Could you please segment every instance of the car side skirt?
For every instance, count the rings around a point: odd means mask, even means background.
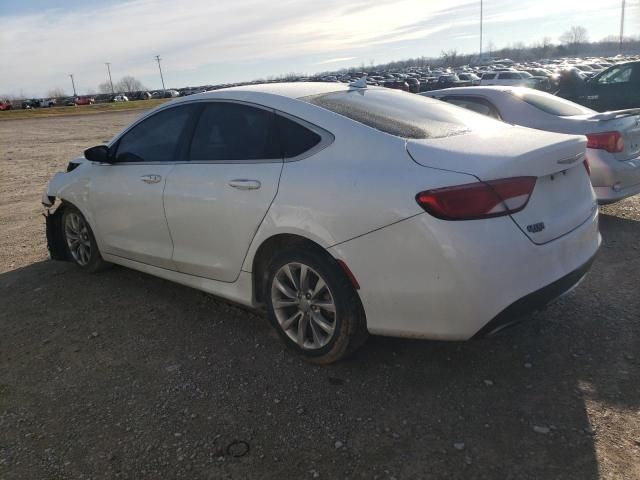
[[[255,306],[252,301],[252,291],[253,287],[252,274],[248,272],[241,271],[239,276],[235,282],[224,282],[187,274],[150,265],[110,254],[102,253],[102,257],[106,261],[139,271],[187,286],[192,288],[216,295],[230,301],[254,308]]]

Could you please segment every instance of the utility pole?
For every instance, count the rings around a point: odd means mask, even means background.
[[[112,94],[115,94],[110,69],[111,62],[105,62],[105,64],[107,67],[110,84],[111,88]]]
[[[483,0],[480,0],[480,45],[479,50],[480,52],[479,57],[482,58],[483,48]]]
[[[620,29],[619,48],[619,52],[621,55],[623,48],[624,31],[625,11],[625,0],[622,0],[621,14]]]
[[[74,97],[78,96],[77,95],[74,80],[73,74],[69,74],[70,80],[71,78],[73,93]]]
[[[163,91],[166,90],[165,87],[162,70],[161,67],[161,59],[159,55],[156,55],[155,58],[158,64],[163,90]]]

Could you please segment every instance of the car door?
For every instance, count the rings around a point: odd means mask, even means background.
[[[164,194],[164,204],[167,221],[174,244],[173,261],[180,272],[232,283],[237,278],[250,243],[276,194],[283,163],[283,158],[273,111],[258,106],[228,101],[211,101],[203,103],[187,149],[188,163],[176,165],[169,175]]]
[[[173,245],[165,217],[162,196],[168,174],[180,158],[180,148],[184,133],[189,127],[195,112],[193,105],[181,105],[164,109],[139,122],[126,132],[109,150],[114,162],[106,164],[93,163],[89,190],[89,201],[94,225],[101,249],[105,253],[168,269],[175,269],[172,259]]]
[[[634,80],[640,82],[640,71],[634,74],[634,64],[622,64],[610,69],[589,82],[590,87],[587,98],[588,103],[593,106],[598,110],[615,110],[640,106],[637,102],[640,97],[640,91],[638,83],[634,84]]]

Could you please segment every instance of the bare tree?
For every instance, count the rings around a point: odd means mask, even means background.
[[[137,91],[146,90],[146,88],[139,80],[132,76],[125,76],[118,81],[114,86],[114,89],[118,92],[133,92]]]
[[[98,88],[98,92],[99,92],[103,94],[112,93],[112,90],[111,85],[109,81],[105,81],[105,82],[100,83],[97,88]]]
[[[559,37],[561,43],[574,46],[579,44],[583,44],[588,42],[588,35],[587,31],[584,27],[580,26],[573,26]]]
[[[447,51],[443,50],[440,58],[443,65],[446,65],[455,67],[457,62],[458,57],[458,53],[456,49],[452,49]]]
[[[496,50],[496,46],[493,40],[489,40],[488,47],[488,55],[491,56],[492,56],[493,52],[497,51]]]
[[[48,98],[58,98],[66,96],[64,89],[60,88],[61,87],[57,87],[52,89],[48,90],[47,94]]]

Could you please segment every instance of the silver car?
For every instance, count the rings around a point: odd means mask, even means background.
[[[623,110],[601,113],[561,98],[536,90],[520,87],[494,87],[474,87],[437,90],[422,94],[516,125],[559,133],[580,134],[587,136],[587,158],[591,172],[591,181],[599,202],[603,204],[615,202],[627,197],[640,193],[640,109]]]

